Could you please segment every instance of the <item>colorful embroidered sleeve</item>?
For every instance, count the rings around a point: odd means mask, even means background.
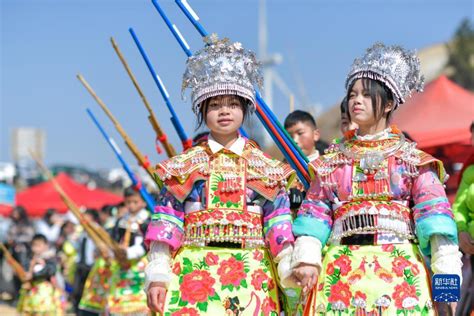
[[[318,239],[324,247],[330,235],[332,227],[332,214],[330,206],[330,201],[326,199],[323,190],[320,185],[320,181],[317,176],[312,182],[310,187],[308,190],[306,198],[301,205],[296,218],[293,224],[293,231],[296,237],[303,236],[310,236]]]
[[[469,166],[471,167],[466,168],[462,175],[462,179],[459,186],[453,208],[454,217],[459,231],[466,231],[470,233],[470,235],[474,237],[474,165]]]
[[[421,166],[419,172],[419,176],[414,180],[412,190],[412,196],[414,201],[413,214],[416,230],[417,237],[419,241],[422,252],[426,255],[431,255],[430,238],[433,235],[442,235],[457,243],[457,231],[452,212],[443,187],[436,173],[428,166]]]
[[[183,203],[179,202],[170,192],[163,188],[160,193],[160,199],[157,204],[151,217],[151,220],[146,232],[145,241],[146,245],[149,246],[151,242],[156,241],[165,243],[169,245],[173,251],[177,250],[182,244],[184,239],[183,222],[184,224],[184,210]]]
[[[289,199],[285,189],[281,189],[274,201],[267,200],[263,206],[263,216],[265,240],[270,249],[271,254],[276,257],[283,247],[286,242],[294,243],[294,239],[292,229],[292,218]]]

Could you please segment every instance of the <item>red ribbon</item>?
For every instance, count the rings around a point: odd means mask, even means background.
[[[165,134],[160,135],[162,136],[157,136],[157,139],[162,143],[166,142],[167,140],[167,135]]]
[[[186,140],[182,142],[183,148],[185,150],[186,150],[192,147],[192,141],[193,140],[189,139],[187,140]]]
[[[151,165],[150,161],[149,160],[148,156],[145,156],[144,159],[144,163],[143,161],[142,166],[146,169],[148,169]]]
[[[160,141],[158,137],[157,137],[155,141],[155,148],[158,154],[161,154],[162,152],[162,150],[160,146],[159,145],[159,141]]]
[[[142,183],[138,178],[137,182],[138,181],[136,185],[133,186],[134,190],[138,192],[139,192],[142,187]]]

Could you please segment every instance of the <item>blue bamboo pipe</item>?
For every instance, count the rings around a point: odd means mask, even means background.
[[[295,156],[303,167],[308,173],[308,161],[306,156],[299,150],[299,146],[296,145],[286,132],[286,131],[281,125],[277,119],[274,114],[263,99],[258,91],[256,89],[256,97],[257,101],[265,114],[270,120],[275,127],[275,129],[279,131],[280,135],[285,141],[293,152]],[[289,143],[288,139],[291,139]],[[296,153],[295,151],[296,148]]]
[[[295,155],[302,165],[307,169],[308,158],[294,142],[285,129],[281,125],[276,117],[259,93],[258,89],[254,89],[256,90],[256,97],[259,103],[263,109],[265,113],[270,119],[273,125],[275,125],[279,131],[282,137],[289,145],[291,147],[299,153]],[[203,37],[210,35],[199,21],[200,19],[196,12],[192,8],[186,0],[175,0],[176,3],[189,20],[200,34]],[[152,0],[155,7],[159,11],[161,16],[165,18],[169,21],[164,12],[158,4],[156,0]]]
[[[201,35],[203,37],[205,37],[209,35],[202,25],[199,21],[199,17],[189,4],[188,4],[186,0],[175,0],[176,3],[191,22],[195,27]],[[156,0],[151,1],[156,2]]]
[[[183,126],[179,120],[169,98],[169,94],[160,77],[156,72],[153,66],[135,32],[132,27],[128,29],[147,66],[155,82],[158,87],[163,98],[172,116],[171,121],[177,132],[183,144],[187,144],[184,147],[191,145],[191,141],[184,130]],[[190,53],[189,46],[182,37],[176,27],[178,37],[176,38],[180,38],[180,44],[187,54]],[[241,127],[240,132],[243,136],[248,138],[248,135]]]
[[[163,20],[164,20],[166,24],[171,31],[181,47],[184,51],[188,57],[192,56],[193,54],[190,49],[188,44],[181,34],[181,33],[176,25],[172,24],[170,20],[163,10],[161,8],[159,4],[154,0],[152,0],[153,4]]]
[[[188,57],[192,56],[192,53],[188,44],[182,36],[179,30],[176,25],[172,24],[171,22],[157,2],[158,1],[152,0],[152,2],[155,7],[168,27],[169,28]]]
[[[275,116],[257,91],[257,98],[265,115],[266,115],[287,144],[292,147],[294,155],[307,174],[308,174],[307,157],[302,153],[300,149],[293,141],[279,123]],[[173,25],[156,0],[152,0],[152,2],[155,7],[182,48],[187,46],[188,50],[184,50],[188,57],[192,54],[187,43],[182,35],[174,24]],[[184,6],[183,1],[176,0],[176,2],[193,24],[202,36],[207,36],[208,34],[199,22],[197,16],[187,3]],[[310,186],[309,185],[299,169],[297,168],[295,163],[292,163],[292,160],[279,143],[276,136],[272,133],[263,121],[259,114],[257,116],[262,122],[264,126],[287,160],[298,173],[299,178],[304,182],[306,188]]]
[[[276,136],[276,134],[275,136],[267,125],[263,123],[263,125],[272,138],[275,143],[279,149],[283,154],[285,158],[290,164],[296,172],[298,177],[304,186],[305,188],[309,188],[309,184],[302,172],[298,169],[294,163],[293,163],[291,158],[287,152],[283,147],[283,146],[278,140]],[[263,122],[263,120],[261,117],[260,113],[256,110],[256,114],[259,119]]]
[[[161,94],[171,114],[171,121],[177,132],[180,139],[183,144],[188,144],[191,142],[186,133],[170,101],[168,92],[161,79],[155,70],[151,62],[141,44],[133,28],[129,28],[129,31],[146,64],[155,82],[158,87]]]
[[[149,210],[150,210],[152,213],[155,207],[155,203],[153,199],[144,186],[140,182],[136,176],[122,157],[120,149],[113,139],[113,138],[109,137],[95,116],[90,109],[86,109],[87,113],[108,143],[114,152],[117,158],[120,162],[123,168],[131,180],[133,185],[137,188],[142,197],[146,203]]]

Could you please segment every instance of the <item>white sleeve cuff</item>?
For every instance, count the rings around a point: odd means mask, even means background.
[[[454,274],[459,275],[462,279],[462,260],[461,262],[462,255],[459,250],[458,245],[453,242],[446,237],[442,235],[432,235],[430,239],[431,247],[432,251],[431,264],[431,268],[434,274]]]
[[[286,243],[283,248],[279,253],[274,259],[274,262],[278,264],[277,269],[279,280],[280,286],[283,288],[296,288],[299,286],[293,281],[291,266],[290,268],[293,249],[292,244]]]
[[[150,251],[148,255],[149,262],[145,269],[145,291],[149,291],[148,290],[149,285],[153,282],[160,282],[164,284],[166,288],[168,287],[172,277],[171,263],[171,259],[170,250],[168,245],[161,242],[152,242],[150,246]]]
[[[302,263],[309,264],[317,266],[320,271],[322,265],[321,260],[321,250],[322,246],[320,241],[316,238],[308,236],[301,236],[296,239],[296,241],[294,245],[294,249],[292,254],[291,267],[292,269],[296,267]]]
[[[292,244],[288,243],[287,243],[285,244],[284,244],[283,248],[274,259],[275,264],[276,263],[279,263],[282,259],[288,256],[292,256],[291,255],[293,251],[293,247]]]

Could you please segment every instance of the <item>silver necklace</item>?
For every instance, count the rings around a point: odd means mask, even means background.
[[[366,153],[358,153],[351,150],[346,147],[345,142],[340,143],[339,147],[341,151],[346,157],[355,161],[360,161],[360,167],[365,171],[374,171],[378,169],[383,161],[388,157],[396,152],[402,147],[405,142],[405,136],[402,134],[400,134],[400,139],[398,143],[386,149],[382,150],[378,150],[370,151]]]

